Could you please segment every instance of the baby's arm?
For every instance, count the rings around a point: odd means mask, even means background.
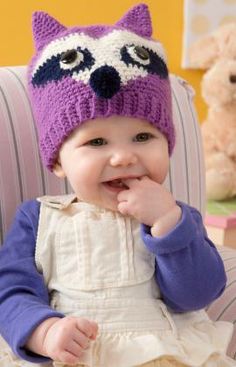
[[[215,247],[207,236],[200,213],[195,209],[181,203],[177,203],[170,192],[161,185],[146,177],[139,179],[129,179],[126,183],[130,189],[121,191],[118,196],[118,210],[123,214],[127,214],[133,216],[142,223],[142,237],[148,249],[156,255],[156,278],[166,304],[176,311],[181,312],[195,310],[203,308],[221,295],[225,287],[226,281],[226,277],[223,263]]]
[[[44,283],[42,275],[38,272],[35,264],[34,257],[40,204],[37,201],[34,200],[23,203],[17,211],[15,218],[2,247],[0,251],[0,332],[11,347],[14,353],[23,359],[37,363],[45,362],[49,357],[58,359],[66,363],[69,363],[77,357],[63,352],[64,345],[68,345],[71,335],[75,336],[78,341],[77,356],[85,346],[86,347],[88,338],[92,339],[96,337],[97,325],[86,320],[66,317],[62,314],[52,309],[49,305],[48,291]]]
[[[25,347],[25,343],[35,328],[45,320],[54,317],[64,317],[64,315],[52,309],[49,305],[49,298],[47,289],[42,276],[37,270],[34,258],[38,219],[40,204],[35,200],[31,200],[21,205],[17,211],[10,229],[0,250],[0,333],[11,347],[14,353],[23,359],[37,363],[45,362],[47,358],[29,352]]]
[[[178,202],[182,210],[182,215],[181,219],[174,229],[164,236],[160,237],[153,237],[149,226],[141,225],[141,231],[143,240],[148,249],[156,255],[156,278],[164,300],[167,305],[177,312],[193,311],[207,306],[222,294],[226,284],[226,276],[222,260],[218,252],[213,244],[207,236],[200,213],[195,209],[185,204]]]

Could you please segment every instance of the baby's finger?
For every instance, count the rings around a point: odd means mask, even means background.
[[[89,320],[81,318],[78,318],[77,321],[77,326],[78,330],[79,330],[85,334],[88,338],[91,338],[93,335],[94,331],[94,327],[92,323]]]
[[[76,359],[80,358],[83,352],[83,348],[74,340],[71,340],[69,344],[68,346],[67,344],[66,351],[76,357],[78,358]]]
[[[123,190],[119,192],[117,196],[117,200],[120,201],[127,201],[130,194],[130,190]]]
[[[140,180],[143,181],[151,181],[151,180],[148,176],[144,175],[146,176],[142,176]]]
[[[74,336],[73,334],[73,340],[83,349],[87,349],[89,347],[90,343],[90,338],[89,338],[82,332],[78,330],[77,333],[76,332]]]
[[[89,337],[93,340],[95,340],[97,336],[98,332],[98,324],[96,322],[92,321],[90,321],[91,324],[93,329],[93,333],[91,337]]]
[[[135,187],[140,180],[142,178],[128,178],[126,179],[122,179],[122,182],[129,188]]]
[[[60,358],[58,362],[63,362],[61,363],[72,365],[76,365],[78,362],[80,357],[79,357],[68,351],[63,351],[60,356]],[[82,351],[80,355],[80,356],[82,355]]]
[[[127,202],[123,201],[119,203],[118,202],[117,208],[120,213],[124,215],[129,215],[131,214],[128,207]]]

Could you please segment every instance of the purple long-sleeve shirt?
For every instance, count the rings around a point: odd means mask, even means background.
[[[37,355],[28,351],[24,346],[35,328],[43,321],[51,317],[64,317],[64,315],[52,309],[49,304],[49,295],[42,275],[37,270],[35,263],[35,249],[40,207],[40,203],[34,199],[23,203],[17,211],[12,225],[7,235],[3,246],[0,251],[0,332],[11,347],[14,353],[21,358],[37,363],[47,362],[48,358]],[[197,210],[185,204],[178,202],[182,210],[182,216],[180,222],[167,235],[157,238],[150,235],[150,227],[141,224],[141,236],[148,250],[156,255],[156,267],[155,276],[164,301],[173,312],[186,312],[203,308],[221,295],[226,285],[226,276],[223,263],[215,247],[208,238],[202,222],[201,216]]]

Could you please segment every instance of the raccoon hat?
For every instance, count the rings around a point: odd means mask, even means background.
[[[42,158],[47,167],[52,170],[57,158],[59,150],[63,142],[71,133],[75,129],[87,120],[114,115],[142,118],[146,119],[167,137],[170,155],[175,144],[175,136],[172,118],[171,97],[171,91],[165,55],[162,45],[151,38],[152,28],[148,7],[144,4],[139,4],[126,13],[115,25],[99,25],[67,28],[46,13],[40,11],[33,14],[32,22],[36,53],[32,59],[28,69],[28,83],[30,97],[38,129],[39,143]]]

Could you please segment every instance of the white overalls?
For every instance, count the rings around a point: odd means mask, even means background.
[[[160,298],[160,292],[154,277],[155,267],[155,256],[147,250],[140,236],[140,224],[130,217],[125,217],[120,214],[82,202],[73,202],[75,195],[67,195],[56,197],[40,197],[41,205],[35,257],[38,270],[42,272],[51,297],[51,306],[67,315],[72,315],[89,319],[98,322],[99,332],[97,338],[84,353],[80,364],[92,367],[130,367],[143,365],[148,366],[196,366],[213,367],[236,366],[234,362],[224,355],[232,333],[232,325],[225,322],[211,322],[204,311],[175,314],[170,312]],[[149,362],[167,356],[173,358],[181,364],[155,363]],[[24,361],[11,366],[37,366]],[[63,366],[59,362],[53,366]],[[4,365],[0,363],[0,367],[10,367]]]

